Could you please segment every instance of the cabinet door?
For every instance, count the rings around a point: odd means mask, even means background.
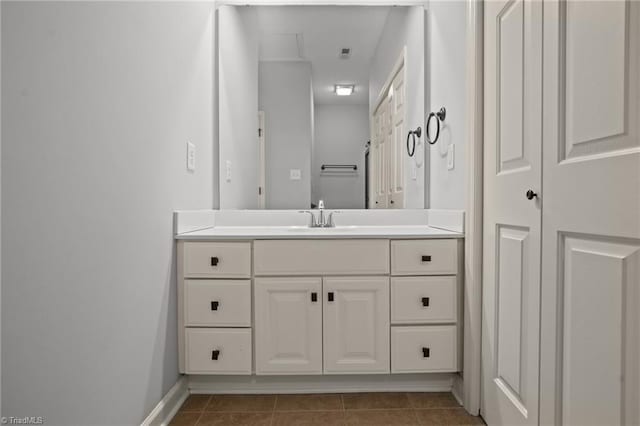
[[[390,373],[389,283],[389,277],[335,277],[323,279],[324,343],[324,374],[383,373]]]
[[[256,374],[322,374],[322,333],[321,278],[257,278],[255,282],[255,340]]]

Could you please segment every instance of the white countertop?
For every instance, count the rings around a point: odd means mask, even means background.
[[[444,238],[464,238],[463,233],[455,232],[424,225],[412,225],[408,226],[396,225],[386,226],[339,226],[332,228],[310,228],[306,226],[215,226],[199,230],[177,234],[175,238],[181,240],[232,240],[241,239],[245,240],[262,239],[309,239],[372,238],[401,238],[405,239]]]

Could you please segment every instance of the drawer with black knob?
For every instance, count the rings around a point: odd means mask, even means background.
[[[391,274],[396,276],[411,275],[456,275],[458,267],[458,247],[459,241],[456,239],[427,239],[425,240],[395,240],[391,241]]]
[[[420,276],[416,277],[391,277],[391,324],[398,324],[456,323],[457,319],[458,308],[457,303],[457,295],[458,289],[456,276]]]
[[[251,280],[218,280],[186,279],[184,283],[184,298],[185,326],[249,327],[251,324]]]
[[[183,273],[185,278],[250,278],[251,274],[251,242],[185,242],[183,248]]]
[[[451,372],[459,371],[457,336],[457,327],[453,325],[434,325],[430,326],[391,326],[391,373]]]
[[[252,340],[251,329],[187,328],[185,335],[185,373],[190,374],[217,374],[250,375],[252,371]]]

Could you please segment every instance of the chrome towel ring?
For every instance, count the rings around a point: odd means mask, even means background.
[[[436,143],[439,137],[440,133],[440,122],[444,121],[446,117],[446,109],[442,106],[438,112],[430,112],[427,120],[425,132],[426,134],[426,139],[429,144],[432,145]],[[435,117],[436,119],[436,124],[437,124],[435,137],[432,138],[430,134],[430,120]]]
[[[408,133],[406,142],[407,148],[407,152],[409,156],[409,157],[413,157],[415,153],[416,143],[416,135],[419,139],[420,138],[422,134],[422,130],[420,126],[415,130],[410,130]],[[410,149],[410,143],[409,145],[410,139],[412,136],[412,146]]]

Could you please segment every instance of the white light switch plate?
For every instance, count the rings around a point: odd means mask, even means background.
[[[290,169],[290,180],[301,180],[301,170],[299,169]]]
[[[454,169],[455,165],[454,160],[455,153],[454,144],[452,144],[448,146],[447,157],[447,169],[450,170]]]
[[[227,182],[231,182],[231,161],[227,160],[226,161],[225,174],[226,180]]]
[[[195,171],[195,162],[196,150],[195,145],[189,142],[187,142],[187,170],[191,171]]]

